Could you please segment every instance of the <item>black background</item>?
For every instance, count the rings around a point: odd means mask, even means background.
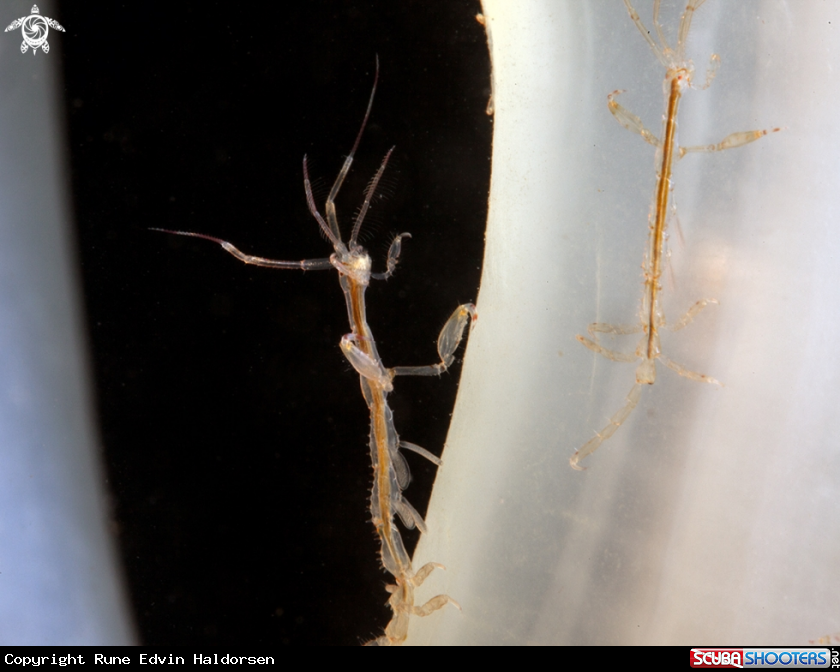
[[[68,31],[52,39],[50,57],[62,56],[71,182],[101,434],[113,503],[113,518],[140,638],[145,644],[357,644],[380,634],[390,617],[367,502],[371,476],[367,445],[368,417],[357,378],[337,346],[349,325],[336,273],[269,270],[245,266],[209,242],[150,232],[148,226],[193,231],[228,239],[246,252],[278,259],[326,258],[332,250],[305,207],[301,162],[306,153],[320,206],[356,135],[371,88],[376,53],[382,62],[379,89],[354,168],[338,199],[339,219],[347,231],[366,185],[390,145],[397,147],[362,237],[380,271],[391,237],[400,231],[411,231],[396,275],[368,290],[368,316],[385,366],[434,363],[436,334],[458,304],[477,299],[488,194],[492,119],[484,114],[489,94],[489,58],[476,0],[310,0],[300,3],[142,2],[63,2],[51,13]],[[401,437],[440,454],[453,407],[461,365],[439,379],[401,378],[390,400]],[[422,513],[426,507],[436,469],[418,456],[409,456],[415,479],[405,494]],[[417,535],[404,534],[411,551]]]

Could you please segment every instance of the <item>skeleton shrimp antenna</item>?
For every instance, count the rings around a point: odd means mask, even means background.
[[[307,168],[307,156],[303,159],[307,199],[310,210],[335,246],[340,245],[342,240],[335,213],[334,202],[351,167],[371,112],[379,77],[379,60],[377,54],[374,80],[365,115],[350,152],[347,156],[341,169],[332,187],[327,200],[326,209],[329,226],[327,226],[319,213],[312,197]],[[350,241],[351,248],[356,241],[357,233],[355,226]]]
[[[742,146],[781,129],[777,128],[732,133],[715,145],[681,147],[678,143],[676,130],[679,104],[684,91],[691,86],[693,64],[685,59],[685,46],[693,15],[705,0],[689,0],[681,17],[676,52],[669,46],[659,21],[660,0],[654,0],[653,13],[654,28],[659,44],[653,38],[629,0],[623,0],[631,19],[658,59],[667,69],[665,77],[665,107],[662,130],[659,137],[647,129],[640,118],[615,101],[621,90],[608,95],[608,109],[622,126],[642,136],[645,141],[657,148],[657,181],[649,219],[649,239],[643,264],[644,274],[644,289],[641,320],[636,325],[590,324],[588,329],[589,337],[578,335],[577,340],[595,353],[617,362],[639,362],[636,371],[636,381],[621,407],[603,428],[570,458],[570,466],[582,471],[579,461],[592,453],[621,427],[639,402],[643,385],[653,385],[656,380],[656,364],[657,360],[680,375],[691,380],[720,385],[714,378],[688,369],[664,356],[661,351],[659,331],[667,326],[661,303],[661,281],[669,208],[673,164],[689,153],[709,153]],[[633,355],[605,348],[598,339],[604,334],[615,337],[636,333],[644,334]],[[672,332],[686,327],[708,304],[717,304],[716,299],[700,299],[678,321],[669,327]],[[713,53],[704,89],[710,84],[715,75],[720,59]]]
[[[395,521],[397,516],[406,528],[427,531],[423,517],[402,495],[410,481],[410,471],[401,449],[417,453],[439,466],[441,459],[423,447],[399,439],[387,400],[396,376],[438,376],[452,365],[466,328],[475,324],[476,310],[474,304],[464,304],[455,309],[440,332],[437,342],[439,362],[431,365],[386,368],[379,356],[366,314],[365,291],[371,279],[386,279],[393,274],[400,256],[402,240],[411,236],[407,233],[396,235],[389,249],[384,273],[371,273],[371,257],[356,239],[393,149],[388,151],[366,191],[363,204],[355,220],[348,246],[342,240],[336,212],[335,199],[348,173],[370,115],[379,75],[379,64],[377,56],[375,78],[365,116],[350,153],[346,158],[328,196],[322,216],[314,200],[305,155],[303,161],[304,187],[309,210],[333,245],[334,252],[329,258],[294,261],[273,260],[246,254],[228,242],[206,234],[158,229],[168,233],[205,239],[217,243],[226,251],[245,263],[274,268],[309,270],[336,269],[345,298],[351,331],[342,338],[339,345],[344,355],[359,375],[363,396],[370,412],[369,448],[374,475],[370,501],[371,518],[380,542],[380,558],[383,568],[394,577],[395,584],[387,586],[390,597],[388,602],[393,614],[384,634],[372,643],[383,645],[401,644],[406,638],[410,616],[425,616],[449,604],[461,607],[448,595],[436,595],[421,606],[416,606],[414,594],[433,570],[442,566],[437,563],[428,563],[415,572]]]
[[[629,0],[623,0],[632,20],[662,65],[667,68],[673,67],[674,65],[685,61],[685,45],[695,11],[703,4],[706,0],[694,0],[688,3],[681,17],[678,33],[677,47],[675,52],[669,45],[659,20],[659,13],[661,0],[655,0],[653,10],[653,23],[659,45],[653,38]]]

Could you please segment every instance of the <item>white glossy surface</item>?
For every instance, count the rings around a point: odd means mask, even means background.
[[[471,337],[455,414],[415,565],[431,560],[446,564],[418,592],[419,603],[442,591],[461,602],[463,613],[451,608],[412,621],[409,643],[556,644],[801,644],[839,631],[840,429],[840,366],[836,341],[840,287],[840,127],[837,120],[840,62],[840,2],[767,0],[709,0],[698,10],[688,44],[701,83],[711,52],[721,55],[720,73],[710,89],[686,93],[679,117],[683,145],[715,143],[733,131],[786,125],[788,130],[726,153],[687,156],[674,170],[674,191],[684,243],[672,227],[670,271],[663,284],[665,316],[673,321],[699,298],[719,299],[682,332],[662,335],[663,353],[688,367],[720,379],[723,389],[690,381],[659,365],[659,376],[623,427],[575,472],[567,460],[619,408],[634,382],[634,366],[600,358],[574,340],[593,321],[632,323],[637,319],[642,289],[641,269],[654,181],[654,148],[619,126],[606,107],[607,93],[626,88],[620,102],[660,133],[663,71],[619,2],[483,0],[493,35],[496,106],[492,191],[478,323]],[[664,2],[663,25],[672,37],[685,2]],[[637,0],[635,7],[650,28],[652,2]],[[617,338],[615,348],[632,353],[636,338]]]

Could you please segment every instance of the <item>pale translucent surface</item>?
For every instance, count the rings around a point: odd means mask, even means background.
[[[119,579],[113,543],[107,531],[103,478],[98,461],[80,319],[81,307],[72,257],[60,125],[60,51],[20,54],[20,31],[0,41],[0,645],[58,645],[129,644],[133,638]],[[3,3],[5,21],[30,14],[31,2]],[[53,3],[39,3],[44,16],[55,16]]]
[[[422,539],[415,562],[438,561],[447,566],[418,591],[418,602],[444,591],[462,604],[411,622],[410,643],[692,643],[797,644],[840,631],[840,450],[840,364],[836,342],[840,281],[840,136],[836,100],[840,85],[840,3],[767,0],[708,0],[697,13],[687,47],[701,80],[711,52],[721,54],[721,70],[710,90],[686,93],[679,121],[684,145],[715,143],[733,131],[785,125],[789,130],[727,153],[687,156],[675,169],[674,184],[684,242],[672,229],[670,275],[664,281],[664,312],[672,322],[698,298],[719,299],[682,332],[663,335],[663,352],[678,362],[723,381],[723,389],[686,380],[660,365],[657,384],[644,390],[637,410],[617,433],[587,460],[584,474],[569,469],[568,458],[619,408],[634,382],[634,365],[611,362],[588,351],[573,338],[592,321],[631,323],[638,318],[648,209],[654,186],[654,149],[618,125],[606,108],[607,93],[627,88],[621,102],[659,134],[663,71],[619,2],[484,0],[493,33],[496,103],[491,206],[477,327],[471,337],[456,410],[427,521],[431,532]],[[666,2],[663,23],[671,37],[684,2]],[[651,28],[651,1],[636,0],[640,15]],[[619,337],[613,347],[632,352],[635,337]]]

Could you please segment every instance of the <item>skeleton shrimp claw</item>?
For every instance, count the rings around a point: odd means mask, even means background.
[[[660,147],[662,142],[651,132],[646,128],[639,117],[631,113],[625,108],[615,101],[616,97],[626,91],[622,90],[617,90],[608,95],[608,107],[610,111],[622,126],[627,129],[642,136],[645,141],[656,147]]]
[[[357,344],[359,337],[355,332],[343,336],[340,342],[340,347],[343,353],[351,364],[362,377],[386,391],[393,391],[392,377],[379,360],[372,357],[362,350]]]
[[[454,361],[454,354],[460,344],[465,327],[469,323],[472,328],[478,318],[476,308],[472,303],[459,306],[452,314],[443,327],[439,335],[437,345],[438,353],[441,359],[440,363],[426,366],[402,367],[395,367],[391,370],[394,376],[401,375],[438,376],[445,372]]]
[[[636,369],[636,381],[623,406],[609,420],[608,424],[570,458],[570,466],[582,471],[579,462],[592,453],[622,426],[639,402],[643,385],[653,385],[656,380],[656,361],[660,360],[664,365],[683,377],[699,382],[721,385],[715,378],[690,370],[661,354],[659,331],[666,324],[661,305],[661,280],[666,239],[673,163],[689,153],[710,153],[743,146],[783,128],[776,128],[732,133],[715,145],[679,147],[676,137],[677,116],[681,97],[686,89],[692,88],[694,65],[684,54],[693,14],[706,0],[689,0],[680,20],[675,49],[669,45],[659,20],[660,0],[653,0],[653,33],[647,29],[629,0],[623,0],[631,19],[659,61],[667,69],[664,82],[665,106],[662,131],[659,138],[646,128],[641,120],[618,103],[615,98],[623,91],[617,90],[608,95],[608,109],[623,127],[639,135],[648,143],[656,147],[657,180],[649,224],[649,239],[643,265],[645,279],[640,322],[636,325],[591,324],[588,330],[591,338],[579,335],[576,339],[593,352],[614,361],[629,362],[641,360]],[[599,341],[599,335],[620,336],[639,332],[645,333],[634,354],[627,354],[605,347]],[[671,328],[672,332],[684,329],[708,304],[718,304],[713,298],[697,301]],[[719,56],[712,54],[705,84],[700,89],[708,87],[716,75],[720,62]]]

